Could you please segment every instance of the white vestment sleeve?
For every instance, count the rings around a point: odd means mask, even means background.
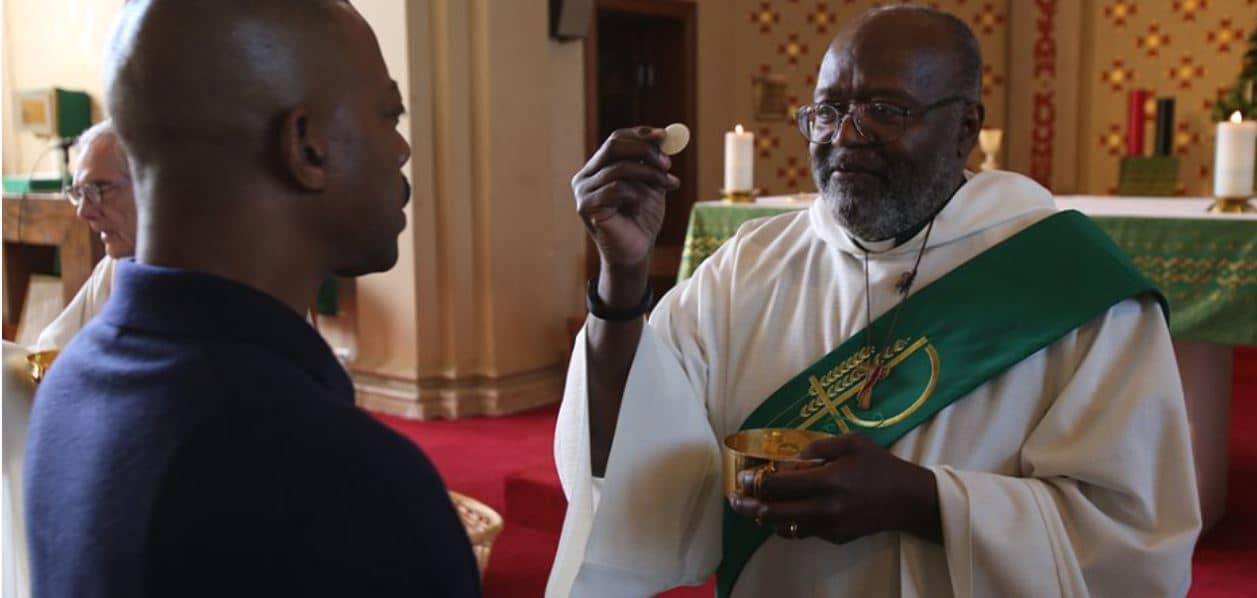
[[[101,311],[110,293],[116,260],[106,256],[99,261],[88,278],[70,302],[56,318],[41,331],[31,350],[36,351],[65,348],[73,337],[94,317]]]
[[[1201,523],[1187,417],[1168,330],[1157,305],[1151,299],[1125,301],[1047,350],[1073,351],[1064,361],[1077,364],[1072,376],[1056,391],[1056,398],[1025,441],[1020,456],[1021,477],[958,470],[944,466],[931,467],[937,477],[945,550],[954,594],[959,597],[1008,596],[1184,596],[1190,583],[1191,556]]]
[[[731,242],[703,265],[693,278],[664,297],[643,332],[628,377],[604,480],[591,478],[588,407],[587,348],[585,330],[577,337],[556,429],[555,456],[560,479],[569,503],[556,559],[547,586],[547,597],[637,597],[651,595],[676,586],[702,583],[713,573],[720,559],[722,495],[721,454],[705,408],[707,341],[699,320],[720,310],[711,305],[726,296],[715,269],[732,252]]]

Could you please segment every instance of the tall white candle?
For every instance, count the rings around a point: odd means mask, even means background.
[[[751,191],[753,187],[753,168],[754,134],[743,130],[739,123],[734,131],[725,133],[725,156],[724,187],[725,191]]]
[[[1240,114],[1237,110],[1231,117],[1229,122],[1225,121],[1217,123],[1216,138],[1214,196],[1222,198],[1247,198],[1253,196],[1254,182],[1254,166],[1257,155],[1257,121],[1243,121]]]

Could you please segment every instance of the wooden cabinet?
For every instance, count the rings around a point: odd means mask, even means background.
[[[103,244],[89,226],[75,216],[75,208],[59,193],[34,193],[3,196],[4,276],[3,337],[12,340],[21,316],[31,274],[52,271],[54,260],[54,249],[58,249],[64,301],[68,303],[88,278],[94,266],[104,255]]]

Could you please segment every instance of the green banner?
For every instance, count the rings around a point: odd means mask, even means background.
[[[835,433],[859,432],[885,448],[956,400],[1125,299],[1147,293],[1154,294],[1169,317],[1165,300],[1103,231],[1081,212],[1067,211],[1049,217],[970,260],[907,299],[894,327],[897,337],[883,350],[882,361],[890,370],[876,386],[866,410],[857,401],[871,355],[863,330],[778,389],[745,420],[740,429],[778,427],[807,429]],[[724,516],[723,558],[717,573],[718,596],[729,597],[743,567],[772,532],[734,513],[726,503]],[[885,339],[893,317],[893,309],[871,324],[874,339]]]

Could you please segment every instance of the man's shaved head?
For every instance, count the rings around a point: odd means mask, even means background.
[[[377,39],[365,19],[345,0],[130,0],[124,5],[106,60],[107,105],[132,162],[140,224],[137,259],[143,262],[211,271],[239,279],[257,279],[256,287],[296,286],[262,281],[275,268],[307,267],[301,282],[334,273],[353,275],[387,269],[397,260],[397,235],[404,227],[409,187],[399,170],[409,157],[409,146],[397,129],[403,107],[399,89],[388,73]],[[293,303],[306,291],[292,290]],[[258,256],[273,256],[271,265]]]
[[[238,158],[260,151],[259,145],[282,111],[311,97],[311,86],[332,86],[350,65],[336,50],[338,38],[345,38],[353,8],[341,0],[132,0],[127,3],[113,41],[107,69],[107,104],[131,154],[142,162]]]

